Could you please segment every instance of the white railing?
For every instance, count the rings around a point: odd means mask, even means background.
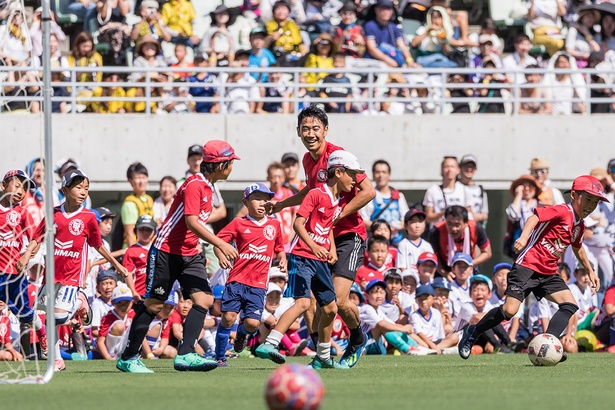
[[[289,103],[292,107],[291,112],[299,112],[301,104],[337,102],[342,103],[349,102],[348,98],[323,98],[316,96],[299,97],[299,91],[306,88],[323,88],[345,86],[338,83],[307,84],[300,79],[304,73],[345,73],[353,79],[348,87],[353,89],[351,103],[375,111],[380,103],[427,104],[438,114],[448,114],[451,110],[451,104],[466,103],[473,107],[485,103],[504,104],[508,115],[519,115],[519,105],[523,103],[553,103],[553,99],[521,97],[521,90],[531,88],[566,88],[583,89],[583,94],[557,103],[585,104],[585,115],[591,114],[591,104],[615,104],[615,98],[591,98],[592,89],[612,89],[614,84],[592,83],[592,74],[615,78],[615,72],[591,69],[578,70],[568,69],[532,69],[518,70],[457,68],[441,69],[356,69],[351,71],[343,69],[293,68],[260,68],[256,67],[240,68],[192,68],[184,69],[176,67],[142,69],[133,67],[74,67],[70,68],[53,68],[52,72],[69,73],[68,80],[52,83],[52,87],[66,87],[70,93],[68,97],[52,96],[52,102],[68,102],[72,114],[80,112],[91,102],[145,102],[145,113],[151,113],[151,104],[167,102],[198,102],[226,104],[235,100],[227,95],[227,90],[234,88],[233,83],[218,81],[210,85],[218,88],[218,95],[211,97],[154,96],[153,91],[158,88],[175,87],[202,88],[203,82],[186,82],[176,83],[154,80],[161,73],[190,73],[207,72],[219,77],[223,73],[283,73],[283,85],[291,92],[288,97],[266,97],[249,100],[254,102]],[[28,83],[21,81],[8,81],[8,71],[38,71],[33,68],[1,66],[0,71],[0,107],[5,107],[8,102],[42,102],[41,95],[11,96],[4,93],[5,87],[29,87],[35,84],[42,88],[42,82]],[[456,74],[467,76],[475,74],[486,75],[494,74],[515,79],[518,74],[529,74],[536,73],[543,76],[543,82],[537,85],[517,82],[496,82],[487,84],[466,82],[462,83],[448,83],[449,76]],[[80,94],[84,87],[90,89],[97,87],[121,87],[125,90],[142,87],[144,97],[94,97]],[[77,82],[82,73],[91,73],[93,77],[100,73],[118,73],[125,77],[136,72],[143,76],[140,81],[100,82]],[[476,93],[480,89],[499,89],[503,97],[484,97],[478,96],[450,97],[449,91],[456,89],[472,90]],[[544,83],[545,75],[571,74],[580,75],[581,83],[565,85],[558,84],[552,85]],[[427,90],[427,97],[405,96],[390,97],[387,93],[389,89]],[[408,83],[390,83],[386,80],[390,74],[403,77]],[[253,86],[264,87],[279,87],[280,83],[257,82]]]

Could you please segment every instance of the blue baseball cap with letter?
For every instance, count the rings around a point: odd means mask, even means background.
[[[261,192],[266,194],[270,196],[270,198],[273,198],[275,194],[263,184],[261,183],[254,183],[245,188],[243,196],[244,199],[247,199],[252,193],[257,192]]]
[[[450,291],[452,290],[450,283],[446,278],[441,277],[437,277],[433,280],[432,285],[433,288],[437,288],[444,289]]]

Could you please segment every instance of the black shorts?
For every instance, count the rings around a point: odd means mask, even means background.
[[[176,280],[178,281],[182,289],[182,295],[185,299],[189,298],[191,294],[199,292],[212,293],[205,264],[207,262],[201,253],[193,256],[184,256],[172,254],[159,250],[152,246],[149,251],[147,265],[147,290],[144,298],[152,298],[163,301],[167,300]]]
[[[335,242],[338,259],[331,269],[332,274],[348,278],[354,282],[358,268],[363,265],[363,258],[365,251],[365,241],[358,235],[354,233],[348,233],[335,238]]]
[[[561,291],[570,289],[559,275],[546,275],[542,274],[520,265],[514,264],[507,278],[507,287],[505,294],[522,302],[532,292],[538,300],[548,295]]]

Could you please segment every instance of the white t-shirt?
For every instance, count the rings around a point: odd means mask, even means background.
[[[465,186],[469,197],[470,206],[473,213],[488,213],[488,203],[487,194],[485,190],[479,185],[471,185],[469,186]]]
[[[279,305],[273,313],[271,313],[264,308],[261,318],[261,322],[263,322],[273,315],[277,320],[281,317],[284,312],[294,305],[295,301],[293,298],[282,297]]]
[[[473,316],[478,313],[486,313],[490,311],[494,307],[487,301],[480,312],[478,310],[472,301],[463,304],[461,307],[457,324],[455,331],[459,331],[469,324]]]
[[[153,206],[154,220],[157,221],[164,221],[166,218],[168,214],[168,210],[165,206],[163,202],[162,197],[159,197],[154,201]]]
[[[396,267],[404,270],[409,269],[413,272],[417,272],[416,262],[421,254],[427,252],[433,253],[433,246],[427,241],[420,239],[418,246],[405,237],[398,245],[398,251],[396,259]]]
[[[454,188],[451,190],[447,188],[443,188],[439,185],[434,185],[428,188],[424,197],[423,205],[432,207],[435,213],[443,211],[449,206],[458,205],[465,207],[470,206],[471,204],[470,196],[465,185],[458,181],[457,181]],[[439,219],[443,220],[444,218]]]
[[[597,300],[596,296],[592,294],[590,285],[586,287],[584,291],[581,291],[578,285],[576,283],[568,285],[572,293],[580,309],[576,313],[579,321],[584,320],[592,307],[597,307]]]
[[[369,304],[365,304],[359,307],[359,311],[362,331],[365,333],[369,333],[373,329],[376,327],[379,322],[384,321],[391,323],[396,323],[388,318],[380,309],[376,309]]]
[[[92,319],[91,326],[96,327],[100,327],[102,318],[109,312],[114,308],[110,301],[109,304],[105,303],[101,298],[95,298],[91,305]]]
[[[385,300],[381,306],[379,307],[379,311],[383,312],[392,322],[398,322],[400,315],[399,307],[395,304],[388,302]],[[410,315],[413,311],[414,299],[409,294],[403,292],[399,292],[397,296],[400,302],[402,308],[406,314]]]
[[[453,307],[453,311],[452,314],[454,323],[459,323],[460,314],[462,306],[467,303],[471,303],[472,300],[469,294],[469,279],[467,285],[463,287],[455,281],[451,282],[451,291],[449,294],[449,300]]]
[[[506,320],[501,323],[506,332],[509,332],[512,322],[513,318],[518,318],[523,321],[523,316],[525,308],[524,304],[522,303],[519,308],[516,314],[510,320]],[[506,297],[502,298],[498,297],[497,291],[493,291],[492,296],[489,300],[489,302],[493,307],[497,307],[503,305]]]
[[[566,77],[563,81],[557,81],[556,79],[554,86],[551,88],[553,100],[552,107],[552,111],[553,115],[571,115],[573,103],[571,101],[575,95],[575,90],[572,84],[570,77]]]
[[[221,104],[221,114],[250,114],[250,102],[255,101],[260,98],[260,93],[259,89],[256,85],[256,80],[247,73],[236,82],[234,83],[226,82],[226,77],[222,79],[224,72],[221,76],[221,83],[225,82],[225,84],[219,89],[224,90],[224,96],[230,100],[225,103]]]
[[[529,327],[530,332],[535,331],[541,333],[547,330],[542,328],[540,320],[544,318],[550,319],[555,313],[558,309],[558,305],[544,298],[537,303],[531,306],[529,310]]]
[[[557,11],[558,5],[557,3],[562,3],[565,7],[566,5],[564,0],[531,0],[527,2],[528,11],[533,3],[534,3],[534,11],[536,16],[529,21],[530,28],[535,29],[541,27],[556,27],[559,19]]]
[[[564,253],[563,260],[568,266],[571,273],[569,283],[576,283],[576,279],[574,275],[574,271],[577,265],[578,261],[574,254],[572,246],[568,246]],[[594,253],[590,251],[586,244],[584,242],[581,247],[584,249],[588,259],[593,266],[597,272],[598,266],[598,260]]]
[[[429,316],[426,318],[418,311],[413,312],[410,317],[410,322],[414,328],[414,333],[422,333],[431,341],[439,341],[445,337],[442,320],[442,316],[438,310],[432,307],[430,310]]]
[[[504,70],[510,70],[521,69],[525,68],[530,65],[538,65],[537,60],[533,57],[529,55],[525,56],[522,61],[520,57],[516,52],[512,54],[505,57],[502,61],[503,66]],[[526,83],[526,79],[525,74],[521,73],[513,74],[515,73],[507,73],[508,78],[511,80],[515,80],[517,84],[522,84]]]

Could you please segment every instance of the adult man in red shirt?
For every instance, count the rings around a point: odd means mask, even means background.
[[[375,192],[372,184],[365,174],[359,174],[355,186],[349,193],[343,192],[340,196],[340,206],[344,209],[334,223],[334,234],[338,260],[331,268],[334,287],[337,299],[338,312],[350,330],[349,345],[339,363],[352,367],[360,356],[365,340],[360,324],[358,308],[349,299],[350,288],[354,282],[358,267],[363,265],[363,258],[367,236],[365,226],[358,211],[375,197]],[[326,141],[329,128],[328,118],[325,112],[316,106],[311,106],[301,111],[298,117],[297,134],[308,151],[303,157],[303,165],[306,175],[307,186],[294,196],[269,206],[273,214],[288,207],[300,205],[310,189],[315,188],[327,182],[327,163],[331,153],[342,148]],[[313,299],[312,307],[304,317],[311,336],[314,342],[317,334],[312,325],[316,305]]]

